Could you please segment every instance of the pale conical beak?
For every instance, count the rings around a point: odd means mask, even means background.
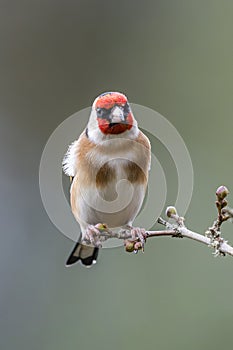
[[[112,123],[120,123],[125,122],[124,114],[122,109],[120,107],[116,106],[112,111],[110,116],[111,122]]]

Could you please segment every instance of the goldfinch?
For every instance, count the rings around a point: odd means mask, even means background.
[[[132,224],[142,205],[147,186],[151,155],[151,149],[149,140],[139,129],[126,96],[118,92],[105,92],[96,98],[93,104],[88,124],[86,128],[77,140],[71,144],[63,160],[63,169],[66,175],[70,176],[72,180],[70,191],[70,200],[72,213],[80,225],[82,234],[71,253],[65,266],[69,266],[79,261],[88,268],[95,263],[98,255],[99,248],[95,246],[94,235],[96,230],[95,226],[99,223],[105,223],[112,230],[130,228],[139,238],[143,239],[140,229],[133,229]],[[82,243],[86,236],[91,237],[92,246]]]

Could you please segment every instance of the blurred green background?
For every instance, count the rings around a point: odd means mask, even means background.
[[[120,349],[174,349],[185,350],[230,348],[233,340],[233,258],[214,258],[207,247],[188,240],[160,238],[151,240],[146,247],[146,253],[137,255],[125,254],[122,248],[103,250],[97,265],[93,269],[87,270],[78,265],[68,269],[63,265],[74,243],[59,232],[50,221],[41,202],[38,181],[38,170],[41,153],[50,134],[65,118],[83,108],[91,105],[93,98],[103,91],[118,90],[126,93],[130,101],[155,109],[173,123],[182,136],[190,152],[194,169],[194,189],[192,201],[185,218],[188,227],[203,233],[215,216],[214,200],[216,187],[224,183],[233,192],[232,162],[233,58],[232,34],[233,30],[233,1],[207,0],[101,1],[86,0],[66,1],[18,1],[0,0],[0,36],[1,40],[0,77],[1,204],[0,303],[0,348],[6,350]],[[178,179],[168,170],[169,194],[174,194]],[[223,230],[226,238],[233,243],[233,225],[226,223]],[[166,168],[162,150],[159,157]],[[233,197],[231,193],[229,199],[233,206]]]

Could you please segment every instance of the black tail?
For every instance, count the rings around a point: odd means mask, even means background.
[[[66,263],[66,265],[67,267],[72,265],[79,261],[86,267],[91,267],[94,263],[95,265],[98,256],[99,248],[94,247],[85,245],[79,242],[77,242],[72,251]]]

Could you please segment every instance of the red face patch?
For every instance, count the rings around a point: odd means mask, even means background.
[[[96,108],[103,108],[107,109],[111,108],[115,105],[124,106],[127,101],[127,100],[126,96],[120,93],[116,92],[110,92],[112,93],[107,93],[100,96],[99,97],[96,102]]]

